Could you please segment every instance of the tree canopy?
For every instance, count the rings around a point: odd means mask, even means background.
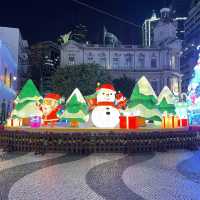
[[[52,87],[52,91],[60,94],[66,97],[68,97],[73,91],[76,88],[80,89],[84,96],[90,95],[90,94],[94,93],[98,82],[104,83],[105,82],[110,82],[111,80],[108,74],[108,72],[106,72],[104,68],[96,64],[84,64],[82,65],[78,65],[59,67],[52,77],[51,78]]]
[[[135,84],[135,80],[129,78],[125,75],[122,75],[124,76],[117,79],[114,79],[113,82],[114,87],[118,89],[117,90],[123,93],[125,95],[123,96],[129,97],[131,96],[132,90]]]

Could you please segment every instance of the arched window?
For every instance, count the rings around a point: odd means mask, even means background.
[[[151,68],[157,68],[157,58],[155,54],[153,53],[151,60]]]
[[[138,59],[138,63],[140,68],[144,68],[145,66],[145,55],[142,53],[140,53]]]

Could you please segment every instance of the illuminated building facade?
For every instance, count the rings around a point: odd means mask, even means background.
[[[17,90],[19,90],[24,83],[27,78],[27,74],[29,65],[29,57],[28,42],[25,40],[23,38],[19,29],[17,28],[4,27],[0,27],[0,38],[3,43],[9,48],[13,56],[17,63],[17,77],[18,75],[17,84]]]
[[[12,108],[13,101],[16,95],[17,83],[17,62],[14,57],[9,48],[0,40],[0,95],[0,123],[2,123],[7,117]]]
[[[154,10],[153,12],[152,17],[148,19],[145,20],[142,26],[143,45],[145,47],[150,47],[154,45],[154,30],[156,26],[160,20],[160,17],[157,16]],[[176,35],[178,39],[184,40],[184,24],[187,18],[185,17],[173,17],[172,20],[176,26]]]
[[[104,67],[111,75],[113,79],[121,77],[124,75],[136,81],[142,76],[145,75],[150,82],[157,94],[159,94],[162,88],[166,85],[176,94],[181,93],[181,79],[182,75],[180,73],[180,51],[182,47],[181,44],[182,44],[181,40],[177,39],[176,34],[176,27],[174,22],[169,21],[165,21],[165,17],[163,15],[155,27],[154,32],[154,42],[156,45],[149,47],[142,47],[134,45],[120,45],[116,47],[104,45],[94,44],[95,45],[83,44],[77,43],[73,41],[69,41],[68,43],[63,45],[61,49],[61,66],[70,66],[78,64],[82,64],[95,63],[100,65]],[[166,20],[169,20],[169,9],[167,9],[167,16]]]

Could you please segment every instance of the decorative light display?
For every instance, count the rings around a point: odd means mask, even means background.
[[[137,83],[134,88],[131,96],[128,102],[126,111],[133,115],[137,114],[135,113],[139,113],[139,115],[138,116],[145,119],[146,120],[154,121],[158,121],[160,122],[162,117],[161,112],[158,110],[157,105],[157,97],[155,93],[148,80],[143,76]]]
[[[79,90],[80,89],[76,88],[66,102],[64,109],[64,111],[60,116],[60,118],[62,121],[65,120],[69,121],[71,126],[74,127],[78,127],[79,125],[79,123],[83,123],[88,121],[89,119],[89,113],[88,106],[83,96]]]
[[[160,94],[158,98],[158,104],[157,104],[159,109],[162,113],[166,115],[166,114],[170,114],[174,115],[175,113],[175,97],[172,93],[170,89],[166,86],[165,86],[160,93]]]
[[[14,123],[12,123],[8,122],[7,125],[10,126],[17,126],[17,123],[20,127],[21,123],[24,126],[28,126],[30,121],[30,119],[33,115],[34,116],[42,117],[42,112],[40,109],[40,105],[43,99],[40,94],[36,87],[32,81],[33,80],[28,80],[23,87],[20,92],[15,101],[15,104],[14,109],[11,113],[11,116],[9,120]],[[19,121],[20,123],[16,122]]]
[[[59,121],[59,116],[58,118],[57,114],[62,108],[62,104],[61,106],[62,100],[62,99],[60,95],[53,93],[48,93],[44,98],[43,103],[41,109],[42,107],[43,117],[43,125],[46,126],[48,125],[55,126],[57,121]]]
[[[53,93],[49,93],[42,97],[40,95],[32,80],[28,80],[20,92],[15,101],[15,107],[6,123],[8,127],[13,127],[28,126],[32,128],[37,128],[41,126],[62,127],[91,127],[90,118],[93,125],[98,128],[113,128],[134,129],[152,124],[161,126],[163,128],[175,128],[188,126],[188,104],[189,106],[190,121],[194,124],[200,124],[200,95],[199,82],[197,76],[200,76],[200,60],[195,69],[196,74],[190,84],[189,89],[188,102],[178,102],[177,98],[172,93],[168,87],[164,87],[158,98],[147,79],[143,77],[138,81],[134,88],[131,96],[129,100],[126,99],[120,91],[118,94],[112,84],[99,84],[94,94],[84,98],[80,91],[76,88],[69,97],[66,102],[60,95]]]
[[[30,124],[31,128],[39,128],[41,125],[41,117],[39,116],[32,116],[34,117],[30,117]]]
[[[115,98],[116,92],[114,88],[111,84],[103,84],[96,89],[97,93],[97,105],[92,112],[91,116],[93,124],[97,127],[100,128],[112,128],[116,127],[119,123],[119,118],[120,114],[119,110],[115,107]]]
[[[189,123],[192,125],[200,125],[200,53],[198,59],[197,64],[194,68],[194,74],[192,79],[188,87],[188,100],[187,98],[188,103],[188,107]]]

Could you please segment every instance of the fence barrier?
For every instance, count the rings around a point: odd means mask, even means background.
[[[54,133],[48,132],[42,133],[36,132],[16,131],[0,130],[0,147],[6,151],[13,152],[11,151],[26,152],[44,153],[49,152],[64,152],[70,154],[86,154],[98,152],[108,152],[127,153],[129,154],[137,152],[144,152],[165,151],[173,149],[186,149],[195,150],[200,143],[199,133],[195,131],[180,131],[175,133],[169,132],[136,133],[132,132],[118,133],[112,132],[100,133],[96,132],[84,133]]]

